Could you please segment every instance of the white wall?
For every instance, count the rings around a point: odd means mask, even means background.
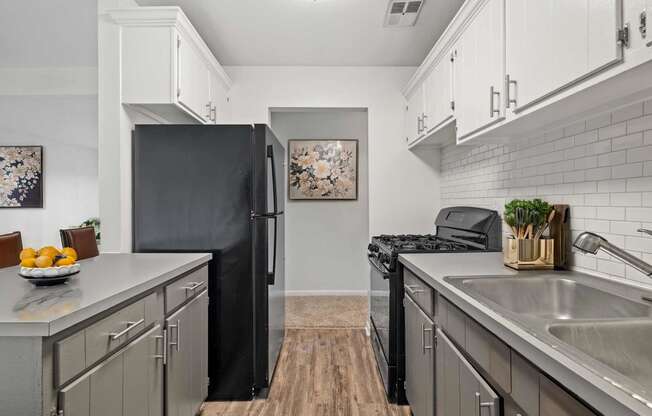
[[[401,90],[415,69],[408,67],[226,67],[227,71],[235,83],[229,94],[233,123],[270,122],[270,108],[368,108],[369,164],[369,234],[392,233],[420,233],[432,231],[435,214],[439,209],[438,150],[420,151],[416,154],[408,150],[405,143],[403,126],[405,102]]]
[[[98,215],[97,160],[97,98],[93,96],[0,96],[0,145],[44,145],[44,208],[21,208],[0,210],[0,233],[18,230],[23,233],[23,242],[25,246],[60,245],[59,229],[79,224],[84,220]]]
[[[447,146],[442,151],[442,201],[444,205],[471,205],[484,206],[502,211],[506,201],[516,198],[540,197],[552,203],[565,203],[571,206],[571,225],[573,236],[584,230],[596,232],[615,244],[652,263],[652,238],[635,231],[641,227],[652,228],[652,100],[642,103],[636,103],[601,116],[526,139],[511,145]],[[650,284],[650,279],[638,271],[603,253],[597,256],[575,253],[571,259],[576,268],[616,277],[631,279]]]
[[[18,230],[22,233],[25,246],[60,245],[59,229],[79,224],[84,220],[98,215],[97,113],[97,45],[96,4],[85,0],[21,1],[0,0],[0,49],[4,52],[0,58],[0,145],[43,145],[44,149],[44,208],[0,209],[0,233]]]
[[[289,294],[313,293],[330,294],[364,293],[367,289],[369,268],[366,259],[366,248],[369,233],[368,176],[368,112],[364,109],[344,109],[294,112],[272,112],[271,126],[287,150],[287,139],[358,139],[358,199],[354,201],[299,201],[286,199],[286,289]]]

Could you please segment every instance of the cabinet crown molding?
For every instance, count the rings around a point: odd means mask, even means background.
[[[122,27],[167,27],[174,28],[180,31],[190,38],[203,55],[203,57],[213,70],[219,74],[227,89],[232,87],[233,82],[194,27],[181,8],[176,6],[156,6],[152,7],[138,7],[107,10],[106,15],[109,20]]]
[[[435,44],[424,59],[404,88],[402,92],[405,97],[410,96],[416,87],[420,85],[433,67],[443,59],[450,59],[450,52],[460,36],[471,22],[482,6],[486,4],[488,0],[466,0],[460,8],[447,27],[437,40]]]

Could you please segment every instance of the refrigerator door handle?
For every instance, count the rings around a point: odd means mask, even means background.
[[[276,174],[275,167],[274,152],[273,145],[267,145],[267,156],[270,160],[271,164],[272,186],[273,190],[273,212],[278,212],[277,188],[276,183]]]
[[[266,219],[275,218],[279,216],[284,214],[284,211],[266,213],[262,214],[257,214],[252,211],[251,210],[250,217],[252,219],[261,219],[259,218]]]
[[[275,285],[276,269],[276,255],[277,251],[278,231],[278,217],[276,216],[271,217],[274,223],[274,237],[272,257],[272,270],[267,272],[267,285]]]

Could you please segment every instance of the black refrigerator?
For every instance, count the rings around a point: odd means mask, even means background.
[[[284,338],[285,301],[284,266],[284,201],[285,195],[284,162],[285,150],[267,125],[136,125],[133,134],[133,248],[135,252],[211,252],[214,258],[209,265],[209,400],[249,400],[256,396],[266,396]]]

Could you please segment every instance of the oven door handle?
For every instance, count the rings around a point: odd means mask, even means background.
[[[390,278],[391,274],[386,268],[379,263],[372,259],[377,259],[377,257],[376,256],[372,254],[368,254],[368,260],[371,266],[382,275],[383,279],[387,280],[388,279]]]

